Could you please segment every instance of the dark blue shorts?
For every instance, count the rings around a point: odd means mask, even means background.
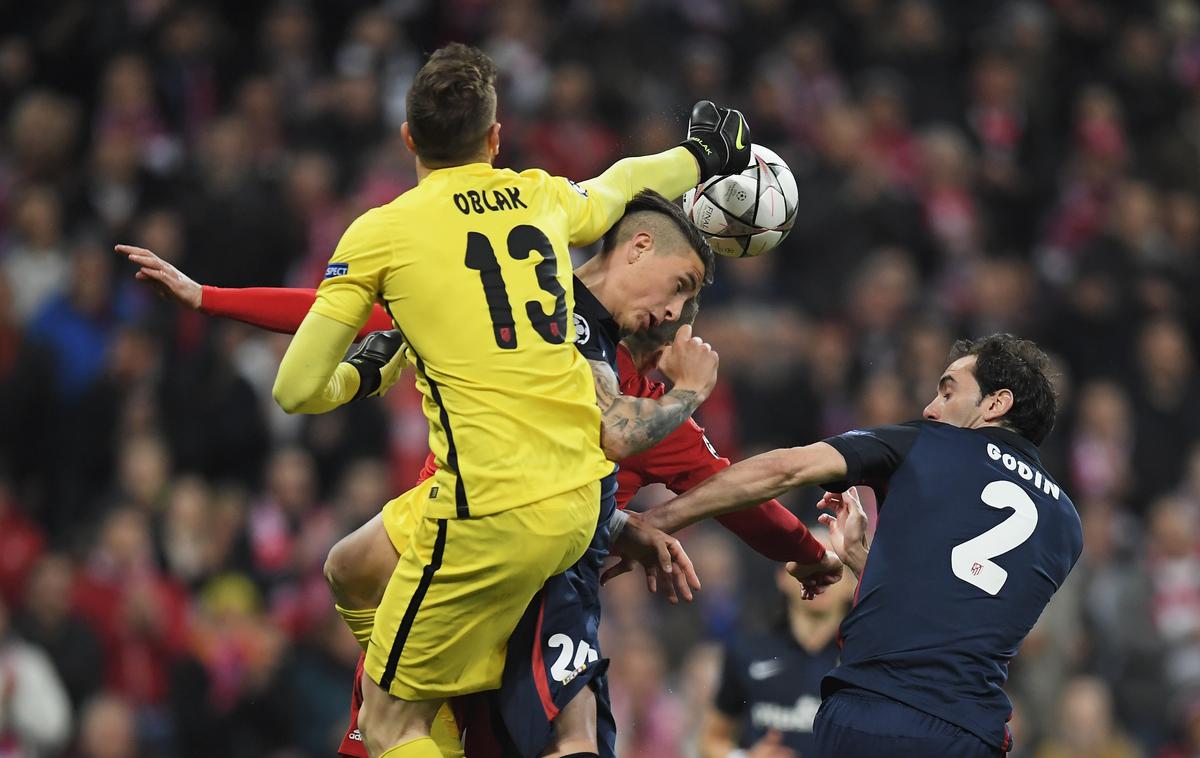
[[[872,692],[855,688],[842,688],[824,699],[813,724],[818,756],[822,758],[891,758],[895,756],[939,756],[959,758],[1002,758],[1005,753],[984,742],[976,735],[948,722]]]
[[[553,735],[553,718],[586,686],[593,688],[597,703],[597,736],[600,758],[615,758],[616,726],[612,716],[605,672],[609,663],[599,650],[600,600],[600,575],[609,547],[608,523],[614,510],[617,485],[615,474],[602,480],[601,503],[596,532],[585,554],[569,570],[550,578],[535,597],[510,638],[502,684],[493,701],[504,731],[505,753],[518,758],[535,758],[542,753]]]

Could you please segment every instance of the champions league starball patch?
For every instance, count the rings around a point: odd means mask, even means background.
[[[578,344],[586,344],[590,338],[590,324],[578,313],[574,313],[574,324],[576,332],[576,337],[575,342]]]

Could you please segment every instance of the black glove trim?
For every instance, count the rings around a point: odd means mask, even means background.
[[[351,401],[373,395],[380,389],[382,382],[381,368],[396,355],[403,344],[403,335],[397,330],[389,330],[369,333],[362,341],[357,349],[344,361],[355,367],[359,375],[360,381],[359,387]]]
[[[375,393],[380,388],[382,381],[380,367],[372,364],[368,364],[364,361],[352,359],[346,361],[357,370],[360,380],[360,385],[351,402],[367,397]]]
[[[749,126],[741,112],[735,109],[720,108],[710,101],[704,100],[695,104],[689,121],[687,138],[679,145],[688,149],[698,161],[700,168],[700,182],[704,182],[715,176],[739,173],[749,165],[751,157],[751,139]]]
[[[690,136],[678,146],[685,147],[696,159],[700,167],[699,178],[701,183],[705,182],[714,175],[711,164],[714,159],[712,149],[698,137]]]

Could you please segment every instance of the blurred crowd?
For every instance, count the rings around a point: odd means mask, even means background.
[[[358,648],[334,612],[320,569],[329,546],[412,482],[426,452],[425,425],[412,385],[319,418],[285,417],[269,392],[287,338],[182,310],[157,298],[110,249],[117,240],[149,247],[204,284],[314,287],[343,229],[358,214],[414,186],[413,162],[398,138],[406,90],[425,53],[452,39],[480,45],[500,67],[501,164],[587,179],[621,156],[661,150],[679,141],[691,102],[704,97],[743,109],[756,139],[784,157],[800,185],[796,225],[779,249],[757,259],[723,260],[696,327],[722,354],[720,386],[698,414],[716,448],[733,459],[861,426],[913,419],[933,393],[952,339],[1006,330],[1039,340],[1055,356],[1062,411],[1043,458],[1078,503],[1085,529],[1085,555],[1010,667],[1017,757],[1200,757],[1200,404],[1200,297],[1200,3],[1195,0],[823,0],[379,0],[240,2],[233,0],[61,0],[0,4],[0,756],[174,757],[331,755],[341,732]],[[701,525],[683,537],[705,584],[696,604],[671,609],[629,577],[608,587],[605,624],[623,755],[672,758],[696,754],[696,719],[712,699],[724,641],[780,612],[772,567],[718,529]],[[811,523],[814,492],[786,501]],[[640,508],[668,496],[648,491]]]

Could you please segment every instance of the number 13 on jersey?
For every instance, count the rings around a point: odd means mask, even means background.
[[[532,250],[542,257],[533,270],[536,281],[541,290],[555,297],[552,313],[546,315],[540,302],[531,299],[525,302],[526,313],[533,328],[547,343],[560,344],[564,342],[567,332],[566,292],[557,278],[558,270],[556,257],[551,242],[539,228],[524,224],[514,227],[507,236],[508,255],[515,260],[527,260]],[[468,236],[465,263],[468,268],[479,272],[497,346],[509,350],[517,348],[517,332],[507,285],[490,239],[479,232],[469,232]],[[518,293],[527,289],[519,283],[513,289]]]

